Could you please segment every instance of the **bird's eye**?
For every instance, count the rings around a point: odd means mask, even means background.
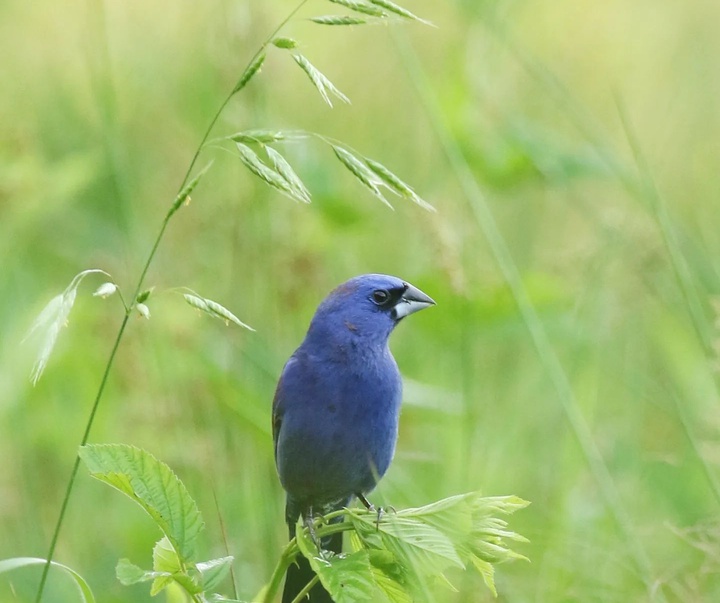
[[[376,304],[381,305],[385,303],[390,299],[390,295],[388,291],[384,290],[375,290],[372,295],[372,299]]]

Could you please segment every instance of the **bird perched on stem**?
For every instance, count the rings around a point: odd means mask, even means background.
[[[281,483],[287,494],[286,515],[290,538],[294,538],[298,517],[310,523],[312,518],[347,506],[355,496],[368,506],[365,496],[385,473],[393,457],[397,437],[402,388],[400,373],[388,346],[388,339],[395,326],[406,316],[435,304],[431,298],[415,287],[393,276],[370,274],[351,279],[333,290],[317,309],[304,341],[287,362],[278,383],[273,403],[272,422],[276,463]],[[307,560],[302,555],[288,568],[282,602],[291,603],[315,576]],[[340,553],[342,546],[342,533],[336,533],[319,543],[322,549]],[[309,600],[314,603],[327,602],[333,600],[319,582],[309,591]]]

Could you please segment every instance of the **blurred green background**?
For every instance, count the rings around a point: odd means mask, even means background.
[[[254,127],[301,128],[336,137],[393,169],[439,210],[434,215],[399,199],[391,212],[363,190],[326,147],[310,142],[282,146],[314,195],[312,206],[292,204],[249,174],[234,155],[209,148],[215,166],[171,224],[149,274],[151,320],[133,319],[122,344],[90,441],[128,443],[147,449],[174,468],[196,499],[207,521],[203,557],[225,555],[218,516],[224,521],[241,598],[250,599],[269,577],[285,538],[283,499],[271,456],[270,403],[281,366],[300,340],[316,305],[332,287],[356,273],[385,272],[402,276],[436,298],[438,307],[413,318],[393,335],[392,347],[407,383],[397,458],[374,497],[397,507],[415,506],[468,490],[518,495],[534,503],[510,521],[531,543],[518,548],[532,560],[498,568],[499,602],[717,601],[720,594],[718,335],[718,164],[720,132],[720,3],[707,1],[471,0],[441,2],[407,0],[406,6],[439,26],[324,28],[298,18],[283,31],[302,42],[302,52],[353,100],[329,110],[288,55],[272,51],[262,72],[229,106],[214,131],[216,136]],[[103,268],[130,294],[154,237],[206,125],[257,47],[295,4],[288,1],[65,2],[6,0],[0,3],[0,317],[0,557],[45,556],[78,443],[122,315],[118,300],[91,297],[101,278],[88,276],[42,380],[33,389],[28,378],[36,350],[21,342],[36,313],[83,268]],[[149,567],[151,546],[160,536],[139,509],[81,471],[55,557],[87,577],[101,602],[150,601],[147,586],[121,587],[113,575],[119,556]],[[258,332],[228,327],[189,308],[172,288],[186,286],[227,306]],[[0,576],[0,601],[31,599],[40,571],[30,569]],[[478,575],[457,574],[441,601],[491,601]],[[48,602],[77,600],[64,576],[50,576]],[[310,0],[299,17],[339,12],[333,3]]]

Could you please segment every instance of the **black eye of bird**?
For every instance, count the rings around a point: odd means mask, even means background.
[[[376,304],[381,305],[385,303],[390,299],[390,293],[386,290],[375,290],[372,295],[372,299]]]

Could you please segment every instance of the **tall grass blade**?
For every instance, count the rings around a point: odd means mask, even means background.
[[[83,603],[95,603],[95,599],[92,591],[89,585],[86,581],[78,572],[67,566],[54,561],[50,561],[51,566],[62,570],[72,578],[78,588],[80,599]],[[19,557],[2,560],[0,560],[0,574],[24,567],[47,564],[47,560],[39,558]]]
[[[568,377],[552,345],[542,322],[529,296],[504,237],[500,230],[486,198],[461,150],[447,127],[425,72],[412,48],[404,39],[396,35],[403,58],[445,153],[464,193],[474,217],[485,237],[514,299],[538,356],[556,391],[564,413],[587,464],[611,514],[622,534],[629,554],[632,558],[645,585],[650,601],[666,601],[664,594],[657,586],[648,555],[635,534],[633,523],[620,497],[611,474],[595,441],[591,431],[578,405]]]

